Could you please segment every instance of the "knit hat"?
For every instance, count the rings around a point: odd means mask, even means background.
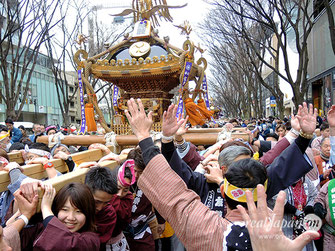
[[[51,152],[51,156],[54,156],[54,153],[57,148],[61,146],[62,146],[68,150],[70,152],[69,148],[65,145],[60,143],[56,144],[52,149]]]
[[[49,131],[49,130],[53,130],[52,129],[56,131],[57,133],[57,127],[53,125],[49,126],[46,128],[46,133],[50,132]]]

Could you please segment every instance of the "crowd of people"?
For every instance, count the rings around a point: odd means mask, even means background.
[[[18,128],[14,127],[14,121],[10,118],[5,119],[5,125],[0,125],[0,135],[4,135],[9,133],[9,137],[4,141],[1,140],[0,143],[1,147],[6,149],[7,153],[11,145],[15,143],[21,143],[25,145],[27,144],[29,145],[36,142],[37,137],[42,136],[47,136],[54,135],[58,133],[62,133],[64,135],[77,135],[77,127],[73,125],[71,126],[47,125],[49,126],[43,125],[45,124],[34,123],[32,129],[32,134],[28,135],[27,129],[21,124]],[[91,134],[102,135],[106,132],[105,131],[99,122],[97,125],[97,131]],[[88,132],[86,135],[90,135]]]
[[[10,179],[9,189],[0,194],[0,250],[19,250],[218,250],[332,250],[335,245],[335,212],[333,203],[335,196],[335,106],[331,107],[325,119],[320,119],[312,105],[302,104],[296,114],[285,120],[276,118],[243,120],[231,119],[225,122],[213,121],[202,127],[221,127],[226,134],[213,145],[196,146],[184,139],[189,127],[187,119],[176,119],[177,106],[172,105],[164,113],[160,140],[154,142],[151,137],[152,113],[146,114],[141,101],[130,99],[128,103],[127,119],[139,142],[137,147],[124,150],[118,155],[102,144],[94,144],[87,148],[68,146],[58,143],[51,148],[42,143],[36,143],[37,136],[57,134],[61,130],[55,126],[34,125],[34,135],[26,135],[23,128],[15,128],[12,120],[8,119],[0,131],[0,170],[8,172]],[[76,183],[67,184],[57,192],[47,181],[63,175],[53,166],[52,159],[63,159],[68,168],[68,172],[75,172],[79,169],[88,168],[84,184]],[[26,164],[41,164],[46,171],[47,180],[37,180],[26,176],[19,164],[9,161],[8,152],[21,151]],[[100,149],[105,155],[98,161],[78,164],[73,161],[71,154],[89,149]],[[317,232],[309,230],[303,222],[310,214],[320,218],[322,222]],[[250,140],[234,139],[226,135],[242,128]],[[100,164],[110,159],[120,164],[112,170]],[[39,213],[35,213],[38,203],[38,188],[44,190]],[[125,161],[121,161],[121,156],[126,156]]]

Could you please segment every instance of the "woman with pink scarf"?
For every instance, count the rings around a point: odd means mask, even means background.
[[[117,221],[115,227],[113,231],[112,238],[107,242],[106,246],[106,250],[123,251],[130,250],[126,239],[122,231],[127,227],[131,220],[131,210],[133,202],[133,195],[129,190],[130,186],[134,184],[136,180],[135,176],[134,165],[134,160],[129,159],[125,161],[119,168],[115,168],[112,172],[113,177],[117,178],[118,187],[118,191],[117,193],[110,202],[113,206],[117,215]]]

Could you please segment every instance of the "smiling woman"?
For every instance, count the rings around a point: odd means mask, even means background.
[[[70,199],[67,199],[66,202],[59,212],[57,217],[60,221],[66,225],[70,232],[76,232],[82,229],[86,222],[86,217],[81,211],[81,210],[71,204]]]
[[[95,205],[93,196],[90,190],[86,185],[78,183],[70,183],[65,186],[59,191],[54,200],[53,207],[52,206],[53,211],[59,220],[66,225],[71,232],[76,232],[95,231]]]
[[[61,189],[55,197],[55,189],[50,185],[45,185],[45,190],[41,204],[41,209],[43,217],[43,222],[33,227],[23,229],[21,236],[22,249],[36,250],[99,250],[100,244],[99,238],[97,234],[92,232],[95,230],[95,204],[93,196],[90,190],[85,184],[75,183],[69,183]]]

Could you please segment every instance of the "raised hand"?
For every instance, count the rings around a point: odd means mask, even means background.
[[[327,117],[327,118],[329,125],[330,132],[330,136],[335,136],[335,105],[332,105],[332,106],[328,112]]]
[[[283,219],[284,207],[286,196],[285,192],[281,191],[278,195],[275,206],[273,211],[270,211],[267,206],[266,197],[264,186],[258,184],[257,189],[257,195],[258,203],[256,208],[251,191],[246,191],[248,209],[248,213],[240,204],[237,207],[245,222],[250,236],[252,247],[254,251],[265,251],[269,250],[276,251],[286,250],[295,251],[301,251],[305,245],[315,238],[319,237],[319,234],[315,231],[308,230],[294,240],[290,239],[284,235],[281,228]]]
[[[314,133],[316,126],[317,109],[314,109],[313,111],[313,106],[314,105],[310,104],[308,109],[307,105],[305,101],[303,104],[303,106],[299,105],[299,109],[298,114],[296,117],[298,118],[301,130],[305,133],[310,134]]]
[[[299,132],[301,128],[300,127],[299,119],[298,119],[296,115],[295,117],[293,113],[291,116],[291,127],[295,130]],[[298,114],[297,114],[299,117],[299,112],[300,108],[298,111]]]
[[[44,189],[44,194],[41,203],[41,209],[43,217],[43,219],[53,214],[52,209],[51,211],[52,204],[56,194],[56,191],[51,184],[45,184]]]
[[[335,105],[332,105],[332,106],[328,112],[327,116],[327,120],[329,124],[329,127],[335,127]]]
[[[36,213],[36,210],[38,202],[38,196],[36,193],[31,202],[26,199],[20,189],[18,189],[13,194],[17,203],[20,213],[24,215],[29,219]]]
[[[152,118],[152,112],[151,110],[147,116],[145,112],[143,105],[140,99],[137,99],[137,104],[133,98],[132,98],[127,102],[129,111],[127,109],[125,112],[127,118],[131,126],[133,132],[138,139],[140,141],[146,138],[150,137],[150,133],[151,127],[153,123]]]
[[[163,116],[162,130],[162,134],[167,137],[172,136],[174,136],[178,130],[184,123],[184,121],[186,125],[185,119],[181,119],[178,121],[176,117],[177,108],[179,107],[175,106],[177,105],[171,104],[168,109],[167,111],[164,111]]]
[[[180,127],[175,134],[175,135],[180,136],[181,136],[187,133],[188,129],[187,123],[189,116],[187,115]]]

